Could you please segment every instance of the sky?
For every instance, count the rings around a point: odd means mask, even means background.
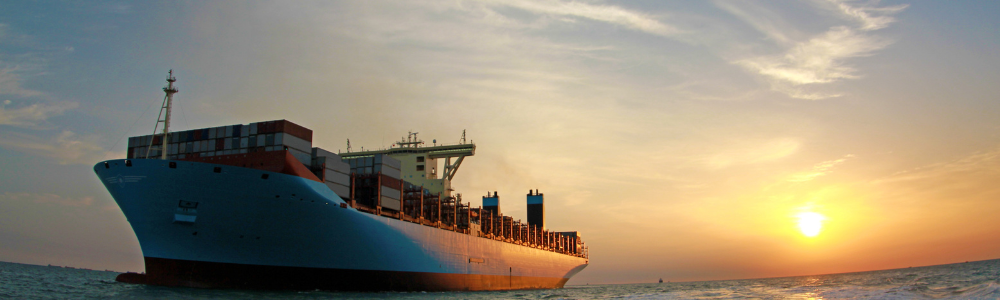
[[[546,195],[547,228],[558,231],[579,230],[590,249],[590,265],[568,284],[709,280],[807,275],[908,267],[1000,258],[1000,124],[1000,1],[857,1],[835,0],[771,1],[427,1],[7,1],[0,5],[0,261],[142,272],[142,252],[126,219],[90,168],[104,159],[125,158],[126,137],[152,133],[168,69],[178,78],[172,129],[179,130],[286,119],[314,130],[314,146],[343,151],[349,138],[354,148],[385,148],[412,130],[425,140],[457,144],[464,129],[477,147],[476,155],[464,161],[452,185],[476,206],[486,191],[499,191],[503,213],[525,219],[525,190],[538,189]],[[817,235],[808,237],[798,228],[803,215],[822,225]]]

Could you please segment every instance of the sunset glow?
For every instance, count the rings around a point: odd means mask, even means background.
[[[777,277],[890,269],[1000,258],[1000,171],[1000,62],[1000,1],[819,0],[789,1],[624,1],[584,0],[428,1],[112,1],[89,4],[51,1],[4,1],[0,10],[0,261],[145,272],[145,257],[130,222],[93,170],[100,161],[127,157],[129,138],[164,129],[158,118],[167,70],[178,78],[169,132],[283,119],[313,130],[311,145],[337,153],[394,147],[393,142],[417,132],[424,146],[475,142],[475,157],[465,158],[449,188],[471,207],[480,208],[484,191],[499,192],[501,212],[515,221],[527,219],[527,191],[545,193],[545,231],[579,231],[592,255],[590,266],[568,281],[568,285]],[[249,229],[269,215],[233,215]],[[423,166],[443,175],[445,164]],[[164,218],[173,218],[175,207],[165,207]],[[266,205],[284,205],[271,195]]]

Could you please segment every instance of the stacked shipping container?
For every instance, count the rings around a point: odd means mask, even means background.
[[[377,154],[375,155],[351,158],[343,160],[348,164],[351,174],[355,174],[371,182],[366,184],[379,184],[378,192],[373,191],[364,195],[367,197],[380,197],[378,202],[374,199],[359,199],[374,206],[377,203],[379,207],[396,211],[400,211],[402,207],[401,200],[403,183],[401,179],[401,161],[384,154]],[[376,179],[367,179],[367,177],[381,177]]]
[[[277,120],[267,122],[251,123],[247,125],[234,125],[168,133],[168,143],[166,149],[168,159],[181,159],[269,151],[289,150],[293,156],[307,166],[311,164],[311,153],[312,131],[286,120]],[[127,155],[128,159],[151,158],[161,158],[162,134],[129,137]]]
[[[349,165],[343,161],[340,156],[329,151],[319,148],[312,148],[312,155],[311,170],[332,190],[339,196],[344,199],[349,199],[350,195],[351,178]]]

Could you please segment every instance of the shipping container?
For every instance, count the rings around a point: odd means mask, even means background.
[[[312,160],[311,154],[297,149],[289,148],[289,152],[298,160],[304,164],[302,165],[309,166],[311,163],[311,158]],[[278,150],[284,150],[279,148]]]
[[[278,144],[285,145],[298,150],[310,153],[311,156],[312,148],[313,148],[311,142],[305,140],[295,136],[289,134],[281,133],[275,133],[275,143]]]
[[[326,164],[326,168],[341,173],[346,174],[350,174],[350,170],[349,165],[340,160],[328,160]]]
[[[325,181],[346,185],[350,186],[350,178],[349,174],[345,174],[328,169],[324,169]]]
[[[395,158],[391,157],[387,155],[383,155],[382,163],[383,165],[392,167],[396,169],[396,170],[400,170],[401,168],[401,161]]]
[[[381,171],[382,173],[383,174],[389,177],[396,179],[400,179],[401,177],[401,171],[397,169],[386,167],[386,165],[382,165],[383,167]]]
[[[381,199],[381,207],[386,209],[390,209],[398,211],[401,207],[401,204],[400,206],[401,201],[397,199],[393,199],[383,195]]]
[[[265,146],[273,146],[275,145],[274,138],[274,134],[272,133],[268,133],[270,134],[266,134],[265,139]],[[270,151],[269,149],[268,151]]]
[[[342,198],[347,199],[349,199],[350,195],[350,189],[349,185],[343,185],[331,182],[325,182],[326,185],[335,193]]]
[[[384,197],[388,197],[394,199],[399,200],[401,194],[400,190],[391,188],[391,187],[386,186],[382,186],[381,189],[381,193]]]

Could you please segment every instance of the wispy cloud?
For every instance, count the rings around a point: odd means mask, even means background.
[[[0,146],[26,153],[55,159],[60,164],[88,164],[95,163],[103,159],[113,158],[120,154],[107,152],[104,148],[100,146],[95,142],[93,137],[79,136],[70,131],[63,131],[55,137],[49,139],[45,139],[30,135],[15,133],[10,133],[6,135],[0,135]]]
[[[13,95],[25,97],[29,97],[43,95],[40,91],[25,88],[21,86],[22,78],[17,72],[17,68],[9,67],[0,67],[0,95]]]
[[[706,165],[711,168],[718,169],[740,164],[752,164],[773,161],[793,154],[797,152],[801,146],[801,142],[794,139],[786,138],[766,140],[753,140],[741,141],[729,147],[725,151],[712,154],[704,157],[703,159]]]
[[[534,1],[518,0],[516,1],[488,1],[493,5],[513,7],[535,13],[563,17],[574,17],[594,20],[627,27],[636,30],[662,36],[672,36],[683,32],[672,26],[663,23],[647,15],[615,6],[607,5],[597,5],[573,1]]]
[[[795,182],[803,182],[812,180],[818,177],[826,175],[830,173],[832,168],[847,161],[849,159],[855,156],[848,154],[842,158],[835,160],[824,161],[817,164],[809,171],[796,174],[791,177],[786,181]]]
[[[889,43],[866,36],[858,34],[852,29],[845,27],[836,27],[822,35],[798,44],[781,57],[760,57],[736,62],[761,74],[785,83],[796,85],[822,83],[827,83],[842,79],[856,78],[855,69],[844,64],[843,60],[850,58],[868,55],[874,51],[884,48]]]
[[[873,181],[873,183],[915,182],[922,181],[931,181],[938,185],[943,185],[948,182],[953,182],[962,178],[971,177],[977,177],[982,178],[986,174],[1000,175],[1000,147],[992,150],[975,153],[962,158],[951,161],[932,164],[896,173],[891,176]]]
[[[66,102],[51,104],[36,103],[18,108],[7,108],[13,103],[9,100],[5,100],[0,108],[0,125],[7,125],[25,128],[38,129],[48,127],[46,122],[50,117],[60,115],[66,111],[78,107],[78,103]]]
[[[773,40],[782,44],[794,44],[794,39],[786,32],[794,30],[795,27],[787,23],[779,16],[774,13],[763,8],[751,5],[747,5],[743,2],[714,1],[715,6],[735,16],[748,24],[761,33]]]
[[[847,59],[868,56],[892,43],[888,40],[868,35],[865,32],[883,28],[895,20],[890,15],[906,8],[906,6],[876,7],[869,5],[858,7],[850,5],[845,1],[829,0],[841,14],[862,23],[856,28],[844,25],[833,26],[823,33],[812,37],[807,40],[796,42],[781,55],[766,55],[734,60],[733,63],[765,77],[770,84],[772,90],[786,94],[794,98],[814,100],[841,96],[841,93],[824,93],[809,91],[805,88],[847,79],[856,79],[860,77],[856,69],[847,63]],[[749,16],[740,17],[755,26],[758,30],[780,42],[789,42],[788,37],[768,22],[757,21]],[[730,12],[742,12],[739,10],[728,8]],[[720,5],[725,9],[730,6]]]
[[[77,207],[83,207],[92,205],[95,199],[92,197],[84,197],[80,198],[66,197],[54,194],[46,193],[14,193],[6,192],[0,195],[0,199],[7,201],[29,201],[41,204],[53,204],[62,206]]]
[[[826,0],[829,2],[835,4],[838,10],[845,16],[856,20],[861,23],[860,29],[865,30],[874,30],[881,29],[886,27],[896,20],[890,15],[900,11],[908,7],[908,5],[898,5],[887,7],[873,7],[880,1],[873,1],[870,5],[864,4],[859,7],[852,6],[847,3],[855,1],[835,0]]]

